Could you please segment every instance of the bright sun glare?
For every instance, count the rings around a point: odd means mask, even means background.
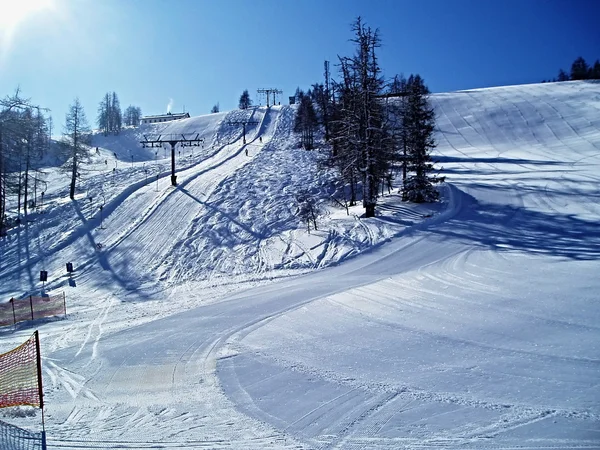
[[[32,15],[44,11],[42,10],[51,9],[54,5],[54,0],[0,0],[0,32],[11,32],[22,22]]]

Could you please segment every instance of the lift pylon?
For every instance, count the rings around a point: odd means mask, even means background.
[[[228,120],[228,125],[242,125],[243,129],[243,144],[246,144],[246,136],[245,138],[246,132],[246,126],[249,125],[257,125],[261,122],[259,122],[255,120],[230,120],[229,122]]]
[[[160,147],[164,144],[169,144],[171,148],[171,182],[173,186],[177,185],[175,170],[175,146],[179,144],[184,147],[199,146],[204,142],[204,139],[199,137],[199,133],[192,132],[194,133],[176,134],[144,135],[143,134],[144,140],[140,141],[143,147]]]

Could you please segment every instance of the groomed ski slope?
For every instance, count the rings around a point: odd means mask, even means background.
[[[168,179],[146,182],[141,168],[132,163],[130,178],[136,183],[90,181],[90,190],[101,185],[111,199],[103,229],[77,203],[53,207],[44,218],[4,243],[1,274],[5,296],[31,283],[41,263],[59,273],[66,258],[77,261],[76,284],[55,278],[51,289],[66,289],[72,312],[67,320],[41,324],[46,390],[46,418],[50,448],[348,448],[352,449],[441,448],[600,448],[599,338],[600,244],[600,83],[570,82],[496,88],[432,95],[437,115],[437,155],[447,177],[442,204],[417,207],[400,203],[396,194],[383,197],[378,218],[366,221],[328,207],[317,231],[309,235],[293,217],[293,192],[315,176],[325,189],[327,176],[304,170],[316,155],[293,148],[293,111],[288,107],[245,111],[262,123],[248,134],[249,145],[243,148],[238,131],[225,126],[225,114],[206,127],[211,149],[178,174],[179,188],[168,187]],[[1,337],[7,348],[32,332],[23,328]],[[126,160],[114,139],[101,149]],[[11,418],[25,427],[33,427],[38,418]],[[83,210],[75,217],[67,207]]]

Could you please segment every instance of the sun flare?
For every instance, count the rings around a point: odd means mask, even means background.
[[[33,14],[41,12],[53,8],[54,4],[54,0],[0,0],[0,32],[4,31],[5,32],[13,30],[21,23]]]

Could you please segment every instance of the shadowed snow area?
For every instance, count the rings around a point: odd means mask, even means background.
[[[69,317],[40,324],[49,448],[423,449],[436,448],[487,449],[600,449],[600,305],[600,83],[568,82],[462,91],[430,96],[437,115],[437,159],[447,177],[440,204],[424,205],[402,204],[396,191],[383,196],[374,219],[363,219],[360,206],[347,212],[323,200],[318,231],[308,233],[296,215],[296,192],[307,188],[327,199],[332,175],[316,170],[317,153],[298,150],[293,132],[294,109],[288,106],[235,111],[124,131],[120,136],[95,136],[93,160],[83,176],[76,201],[65,201],[66,182],[55,172],[44,209],[1,242],[1,298],[39,292],[38,270],[49,271],[49,293],[66,291]],[[178,187],[170,187],[168,149],[142,149],[138,143],[145,133],[198,133],[205,145],[177,153]],[[29,323],[1,332],[2,352],[25,340],[33,330]],[[35,430],[40,418],[26,415],[5,420]],[[240,129],[227,123],[243,118],[260,122],[248,127],[244,146]],[[63,274],[65,261],[76,263],[72,281]]]

